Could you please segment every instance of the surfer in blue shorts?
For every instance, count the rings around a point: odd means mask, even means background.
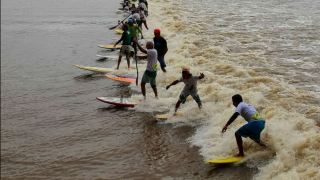
[[[201,108],[202,106],[202,104],[199,96],[197,92],[197,81],[204,78],[204,74],[200,72],[200,76],[192,75],[189,71],[188,69],[183,69],[182,72],[182,76],[180,79],[173,82],[165,88],[169,90],[170,86],[175,85],[180,82],[184,82],[185,84],[185,85],[181,93],[180,94],[179,99],[176,104],[175,109],[175,113],[176,113],[178,108],[179,108],[181,103],[183,104],[185,103],[188,96],[191,95],[196,102],[198,103],[198,107]]]
[[[222,132],[223,134],[227,129],[228,125],[230,125],[240,114],[248,123],[243,126],[236,131],[235,134],[237,145],[238,145],[239,153],[234,156],[237,157],[242,157],[244,156],[243,145],[242,137],[248,138],[246,137],[248,137],[260,145],[264,147],[266,147],[266,146],[260,139],[260,134],[264,128],[265,126],[265,122],[255,108],[249,104],[243,102],[242,96],[238,94],[232,96],[233,105],[237,108],[235,112],[230,118],[226,125],[223,127]]]
[[[154,35],[155,37],[153,39],[155,47],[158,53],[158,60],[160,63],[161,68],[163,72],[166,72],[166,68],[165,70],[166,65],[164,57],[168,50],[167,45],[167,41],[162,37],[160,35],[161,32],[160,29],[155,29],[154,31]]]
[[[154,92],[156,100],[158,98],[156,85],[157,67],[157,52],[154,48],[153,42],[149,41],[146,44],[146,50],[141,47],[139,43],[137,43],[137,39],[135,37],[134,40],[136,43],[138,47],[141,52],[146,54],[148,55],[142,56],[135,56],[143,60],[144,59],[145,59],[149,62],[147,62],[147,67],[142,78],[141,86],[141,90],[145,100],[146,96],[146,89],[145,87],[146,83],[150,83],[151,86]]]

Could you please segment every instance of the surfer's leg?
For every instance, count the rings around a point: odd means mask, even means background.
[[[151,83],[151,86],[154,92],[155,96],[155,98],[158,98],[157,90],[156,85],[152,85]]]
[[[146,83],[145,82],[141,82],[141,90],[144,97],[145,99],[146,97],[146,88],[145,87]]]
[[[263,147],[268,147],[260,140],[262,139],[258,138],[248,137],[257,143],[258,144],[262,146]]]
[[[199,108],[200,110],[202,106],[202,104],[201,100],[198,94],[196,93],[192,93],[194,94],[190,94],[197,103]]]
[[[122,57],[123,56],[119,55],[117,68],[115,69],[119,69],[119,68],[121,61]]]
[[[147,23],[145,19],[143,22],[147,30],[148,30]]]
[[[162,61],[160,61],[162,57],[163,56],[158,56],[157,58],[160,64],[161,68],[163,72],[166,72],[165,66],[166,68],[165,58],[163,57]]]
[[[130,61],[129,56],[127,59],[128,69],[130,69]]]
[[[154,92],[156,100],[158,97],[156,83],[156,77],[152,77],[154,78],[150,77],[150,84]]]
[[[144,20],[141,19],[138,25],[138,26],[142,31],[142,21]]]
[[[178,108],[180,107],[181,102],[182,101],[178,100],[175,107],[175,113],[176,113]]]
[[[238,154],[234,155],[234,157],[243,157],[244,155],[243,148],[243,144],[242,137],[236,133],[235,132],[236,141],[238,146],[239,152]]]

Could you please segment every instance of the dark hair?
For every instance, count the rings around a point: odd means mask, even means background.
[[[235,94],[237,95],[232,96],[232,100],[239,103],[243,101],[242,96],[239,94]]]

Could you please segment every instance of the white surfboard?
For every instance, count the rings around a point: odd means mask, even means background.
[[[97,97],[96,99],[102,102],[115,105],[119,106],[128,107],[133,107],[137,104],[142,100],[142,97],[135,97],[125,98],[109,97]]]

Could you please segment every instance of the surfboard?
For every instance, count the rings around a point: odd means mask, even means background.
[[[120,9],[116,10],[119,12],[126,13],[131,13],[125,10],[118,10]]]
[[[117,41],[121,39],[119,38],[110,38],[113,40],[117,40]]]
[[[109,49],[119,49],[123,46],[121,45],[116,45],[114,48],[114,45],[98,45],[98,47]]]
[[[232,163],[239,162],[245,158],[242,157],[221,157],[216,159],[210,160],[204,160],[204,162],[215,163]]]
[[[115,105],[119,106],[128,107],[133,107],[137,104],[142,100],[142,97],[138,97],[124,98],[108,97],[96,97],[96,99],[102,102]]]
[[[120,34],[124,33],[123,32],[122,30],[116,29],[115,30],[116,32]]]
[[[105,76],[111,79],[118,81],[127,82],[131,83],[136,82],[136,78],[135,77],[125,76],[116,75],[110,74],[105,74]]]
[[[73,65],[76,67],[82,69],[91,71],[95,72],[104,73],[109,73],[114,71],[114,69],[112,68],[107,68],[95,67],[83,66],[75,64]]]
[[[157,114],[156,117],[158,119],[167,119],[169,115],[168,113],[164,114]],[[174,115],[172,115],[178,117],[182,117],[184,113],[182,112],[178,112]]]

